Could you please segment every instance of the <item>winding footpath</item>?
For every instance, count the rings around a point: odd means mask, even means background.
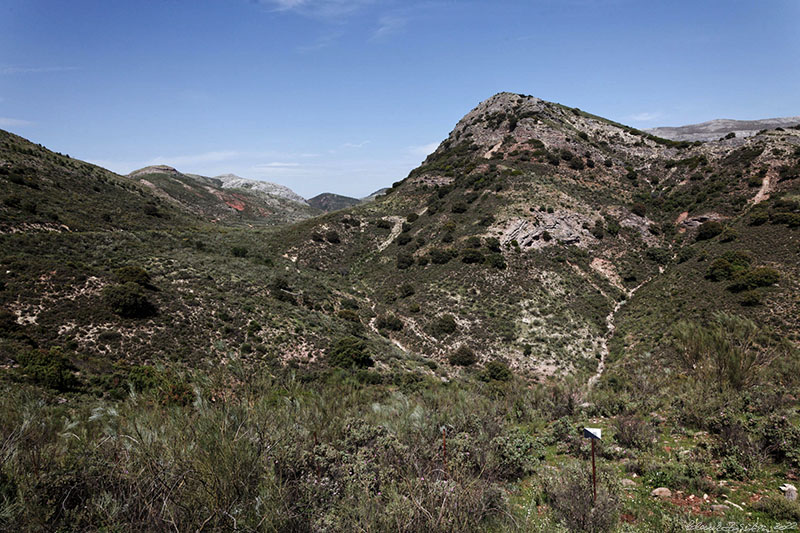
[[[606,318],[607,331],[601,341],[600,358],[596,373],[590,377],[587,383],[587,394],[593,387],[604,373],[606,359],[609,353],[608,342],[614,334],[616,328],[614,320],[616,314],[631,298],[641,287],[650,282],[654,278],[650,277],[632,289],[628,291],[625,299],[616,303],[616,304]]]

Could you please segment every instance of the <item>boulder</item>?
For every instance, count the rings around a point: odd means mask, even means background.
[[[669,499],[672,495],[671,490],[665,487],[659,487],[651,491],[651,496],[656,497],[662,499]]]
[[[790,501],[796,501],[798,493],[797,492],[797,488],[792,484],[786,484],[780,486],[780,489],[783,493],[785,498]]]
[[[624,489],[635,488],[636,486],[636,482],[630,479],[626,478],[621,480],[621,485]]]

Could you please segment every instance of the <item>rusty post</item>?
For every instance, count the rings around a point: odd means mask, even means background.
[[[592,504],[597,505],[597,470],[595,470],[594,461],[594,439],[592,439]]]
[[[446,430],[443,426],[442,430],[443,446],[443,455],[444,465],[445,471],[447,468],[447,458],[446,437]]]

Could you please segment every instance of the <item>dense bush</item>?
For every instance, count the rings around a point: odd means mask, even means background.
[[[477,362],[477,357],[472,349],[465,345],[461,345],[448,356],[448,361],[451,365],[458,366],[471,366]]]
[[[399,331],[403,329],[403,322],[397,316],[390,314],[386,314],[378,317],[376,321],[376,325],[378,329],[384,329],[392,331]]]
[[[442,249],[438,248],[434,248],[429,251],[430,260],[434,264],[444,264],[448,262],[452,259],[457,256],[457,252],[451,248]]]
[[[16,358],[20,366],[19,370],[22,375],[37,384],[60,391],[65,391],[74,387],[78,383],[73,374],[74,367],[60,348],[55,347],[48,350],[39,349],[22,352]]]
[[[640,417],[633,415],[628,416],[619,416],[614,420],[615,436],[615,440],[621,445],[627,448],[641,450],[646,450],[652,448],[656,435],[654,427],[649,423]]]
[[[760,500],[754,504],[755,510],[765,513],[771,518],[775,520],[792,521],[796,523],[800,521],[800,504],[796,501],[790,501],[782,496],[769,496]]]
[[[408,253],[401,252],[397,254],[396,262],[397,268],[402,270],[411,267],[414,263],[414,259],[413,255]]]
[[[699,226],[696,238],[697,241],[706,240],[710,239],[720,234],[724,230],[724,226],[720,222],[716,221],[706,221]]]
[[[618,485],[611,469],[600,467],[597,473],[597,500],[593,501],[592,467],[573,463],[563,467],[561,471],[545,480],[544,491],[548,502],[557,518],[571,531],[597,533],[614,531],[619,518],[620,501]]]
[[[716,281],[729,280],[742,273],[746,272],[752,260],[752,258],[749,252],[739,250],[727,252],[712,262],[706,274],[706,278],[712,281]]]
[[[468,248],[462,252],[462,262],[469,264],[479,264],[484,262],[484,255],[480,251],[476,249]]]
[[[432,334],[437,337],[453,333],[457,330],[457,324],[453,316],[449,314],[445,314],[433,320],[430,329]]]
[[[106,287],[103,292],[104,300],[113,312],[125,318],[143,318],[155,315],[157,312],[155,305],[150,302],[139,284],[128,282],[121,285],[115,285]]]
[[[502,361],[494,360],[486,364],[485,375],[489,380],[501,381],[502,382],[509,381],[513,378],[513,374],[510,368]]]
[[[146,287],[150,285],[150,276],[143,268],[136,266],[127,266],[116,269],[114,272],[115,277],[120,284],[131,282]]]
[[[374,362],[368,352],[368,344],[362,339],[351,336],[338,339],[331,347],[328,354],[328,362],[333,366],[348,368],[362,368],[374,366]]]
[[[539,462],[544,458],[544,447],[528,433],[519,428],[515,428],[496,437],[492,441],[496,463],[494,466],[496,475],[502,479],[513,480],[530,475]]]
[[[780,278],[779,274],[776,270],[769,267],[760,267],[748,270],[738,275],[728,289],[734,292],[739,292],[772,285],[778,282]]]
[[[337,244],[341,242],[341,240],[339,234],[334,230],[328,230],[325,234],[325,239],[330,243]]]

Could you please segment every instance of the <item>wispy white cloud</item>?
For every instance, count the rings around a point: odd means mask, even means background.
[[[365,6],[373,3],[379,0],[259,0],[260,4],[270,7],[279,12],[293,12],[305,16],[324,18],[337,18],[351,14],[359,10]]]
[[[372,40],[380,40],[401,32],[408,23],[408,19],[404,17],[393,15],[385,15],[379,19],[377,28],[372,35]]]
[[[188,166],[206,163],[214,163],[233,160],[242,156],[241,152],[235,151],[210,151],[202,153],[186,155],[181,155],[169,157],[159,156],[147,162],[145,166],[149,165],[164,164],[170,165],[175,167],[184,166]]]
[[[647,122],[657,120],[663,118],[663,113],[659,112],[641,112],[628,116],[628,120],[635,122]]]
[[[294,162],[270,162],[256,165],[252,168],[260,170],[267,169],[288,168],[292,168],[299,167],[301,164]]]
[[[413,155],[422,157],[426,157],[435,151],[439,145],[438,141],[426,144],[417,146],[412,146],[408,148],[408,152]]]
[[[366,140],[359,143],[347,142],[342,145],[343,148],[359,149],[362,148],[370,143],[370,140]]]
[[[341,31],[334,32],[322,35],[315,40],[305,45],[302,45],[296,48],[297,52],[304,53],[308,53],[327,48],[335,44],[345,33]]]
[[[26,120],[4,117],[0,117],[0,127],[19,127],[30,126],[34,124],[33,122]]]
[[[77,67],[67,66],[43,67],[29,67],[9,66],[0,68],[0,75],[26,74],[49,73],[74,71],[79,69]]]

